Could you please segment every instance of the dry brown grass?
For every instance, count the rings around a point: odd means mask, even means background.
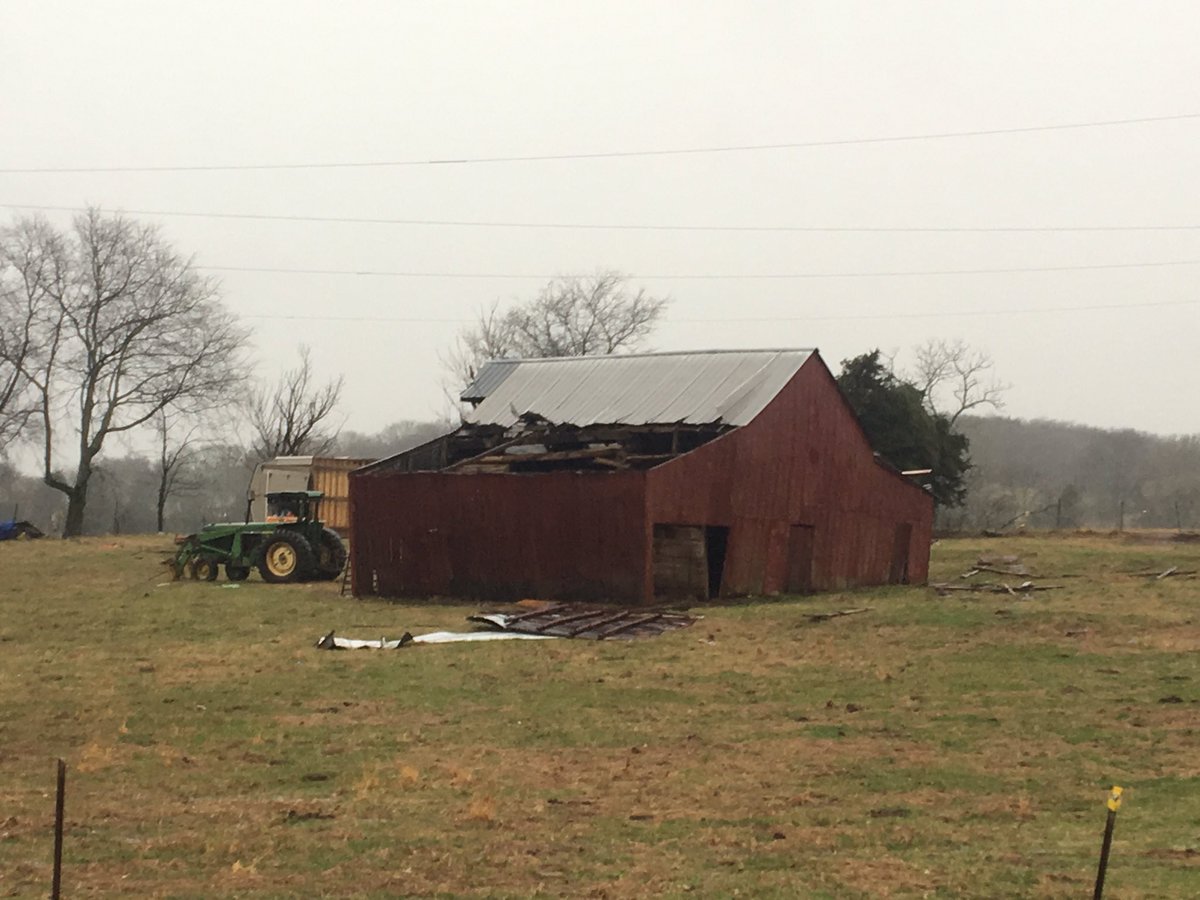
[[[1022,553],[1065,587],[1028,601],[1006,597],[938,598],[919,587],[713,607],[696,628],[640,643],[547,642],[410,648],[396,653],[321,653],[310,642],[326,631],[373,636],[461,625],[465,608],[344,601],[333,586],[159,584],[156,538],[0,545],[0,895],[35,896],[47,887],[54,755],[70,763],[66,884],[70,896],[779,897],[1078,897],[1090,887],[1110,782],[1128,786],[1109,882],[1114,897],[1191,897],[1200,865],[1200,823],[1191,800],[1199,786],[1200,581],[1136,578],[1127,573],[1174,563],[1197,569],[1200,546],[1079,536],[943,542],[935,549],[935,578],[955,578],[981,551]],[[863,604],[875,612],[813,625],[805,612]]]

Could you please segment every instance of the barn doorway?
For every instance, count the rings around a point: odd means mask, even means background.
[[[813,589],[813,567],[815,528],[810,525],[800,524],[791,526],[789,534],[787,579],[785,585],[785,592],[789,594],[798,594],[811,593]]]
[[[909,522],[896,525],[891,566],[889,576],[889,583],[896,584],[908,584],[908,564],[912,532],[912,526]]]
[[[707,565],[705,532],[703,526],[655,523],[653,527],[653,576],[655,597],[677,599],[683,598],[702,600],[707,599],[709,578]]]
[[[729,530],[728,526],[705,526],[705,543],[708,584],[708,599],[720,597],[728,542]]]
[[[655,596],[659,598],[705,600],[719,595],[723,578],[729,531],[729,527],[656,523],[653,527],[653,575]]]

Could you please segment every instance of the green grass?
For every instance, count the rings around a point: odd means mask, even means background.
[[[1200,887],[1200,580],[1134,578],[1142,569],[1200,568],[1200,546],[1081,536],[943,541],[934,548],[934,580],[954,579],[982,553],[1016,553],[1062,588],[1027,599],[987,595],[940,597],[919,587],[712,606],[695,627],[639,643],[557,641],[411,647],[398,652],[320,652],[311,643],[328,629],[365,638],[461,626],[471,607],[339,599],[335,585],[167,583],[156,562],[168,542],[150,537],[0,544],[0,896],[41,896],[48,892],[55,756],[70,763],[65,884],[67,896],[427,896],[1079,897],[1089,895],[1111,783],[1126,786],[1108,882],[1113,897],[1192,897]],[[871,605],[870,613],[812,624],[805,612]]]

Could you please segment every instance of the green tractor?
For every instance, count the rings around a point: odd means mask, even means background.
[[[177,579],[187,573],[196,580],[214,581],[223,565],[229,581],[244,581],[255,566],[265,582],[280,583],[307,580],[333,580],[341,574],[347,559],[346,548],[338,533],[324,526],[318,515],[323,493],[316,491],[268,493],[266,522],[224,523],[206,525],[199,532],[177,539],[178,549],[169,562]]]

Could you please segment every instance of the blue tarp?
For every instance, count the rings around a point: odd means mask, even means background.
[[[43,536],[43,533],[28,521],[6,520],[8,521],[0,521],[0,541],[16,539],[25,536],[36,538]]]

